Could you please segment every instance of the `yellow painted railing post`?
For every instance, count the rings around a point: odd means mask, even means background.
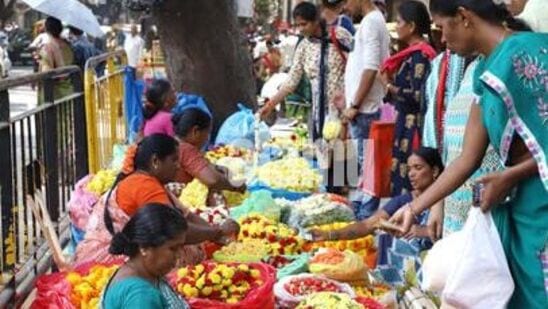
[[[99,170],[97,154],[97,128],[95,90],[95,71],[92,69],[86,69],[84,73],[84,81],[85,101],[87,134],[88,152],[89,173],[95,173]]]
[[[125,88],[124,81],[125,67],[127,63],[127,58],[124,51],[120,50],[90,58],[86,63],[85,70],[85,83],[84,87],[85,93],[87,126],[89,169],[90,173],[95,173],[101,169],[107,168],[112,159],[112,151],[115,144],[127,140],[126,133],[125,112],[123,104]],[[103,76],[96,75],[96,68],[106,63],[106,69]]]

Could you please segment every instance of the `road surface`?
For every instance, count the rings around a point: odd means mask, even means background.
[[[9,90],[10,102],[10,117],[12,117],[31,109],[37,106],[37,88],[33,90],[30,85],[25,85],[23,86],[17,87]],[[33,73],[33,67],[14,67],[10,72],[10,77],[17,77]]]

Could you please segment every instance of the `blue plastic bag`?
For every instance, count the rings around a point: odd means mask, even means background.
[[[188,94],[180,91],[177,95],[177,103],[175,107],[171,111],[172,114],[180,114],[185,110],[191,108],[197,108],[202,110],[208,114],[212,118],[213,116],[203,97],[199,96],[200,95]]]
[[[218,133],[215,142],[216,145],[234,145],[242,147],[253,148],[249,146],[254,145],[254,132],[255,118],[252,110],[240,103],[238,105],[239,111],[233,114],[225,120]],[[271,137],[267,125],[261,122],[260,127],[260,140],[265,141]]]
[[[256,180],[248,185],[248,191],[252,193],[259,191],[263,191],[265,190],[271,193],[273,198],[283,198],[287,200],[293,201],[297,201],[301,199],[305,198],[311,195],[311,193],[299,192],[290,191],[282,189],[275,189],[270,187],[264,183],[260,181]]]
[[[126,117],[127,131],[127,135],[130,142],[134,141],[144,120],[142,109],[142,99],[145,86],[144,81],[136,79],[135,69],[127,66],[125,70],[124,82],[125,90],[124,105]]]

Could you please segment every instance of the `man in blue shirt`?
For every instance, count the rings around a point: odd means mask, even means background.
[[[90,42],[80,29],[70,26],[69,27],[71,40],[70,40],[74,54],[74,64],[78,66],[84,71],[86,61],[90,58],[99,55],[100,51],[96,48],[94,44]]]

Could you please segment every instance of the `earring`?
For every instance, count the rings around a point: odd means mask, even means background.
[[[142,256],[145,257],[147,256],[147,252],[143,249],[140,250]]]
[[[467,21],[464,22],[464,27],[467,28],[469,27],[469,22]]]

